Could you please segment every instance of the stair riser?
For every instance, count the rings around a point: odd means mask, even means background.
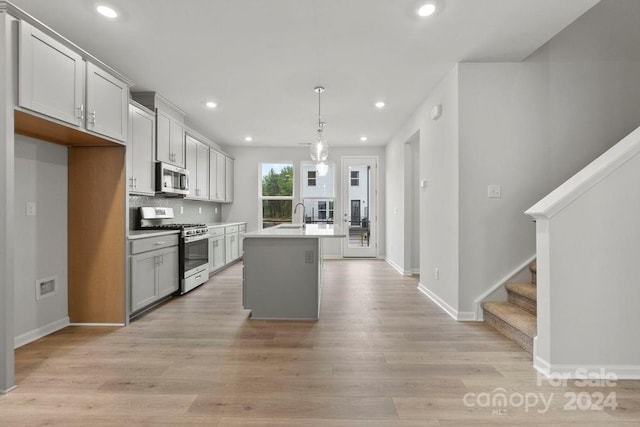
[[[508,295],[507,300],[509,303],[513,304],[522,309],[534,315],[537,315],[537,305],[536,301],[530,299],[524,296],[508,291]]]
[[[498,318],[484,309],[484,321],[506,337],[513,341],[529,353],[532,354],[533,346],[533,338],[529,337],[509,324]]]

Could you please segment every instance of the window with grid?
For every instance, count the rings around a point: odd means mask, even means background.
[[[262,228],[266,228],[278,225],[284,223],[292,223],[292,210],[294,195],[294,167],[293,163],[260,163],[260,174],[259,195],[260,202],[259,223],[262,224]]]
[[[359,171],[351,171],[350,174],[350,185],[353,186],[359,186]]]
[[[312,171],[307,171],[307,185],[310,187],[315,187],[316,185],[316,175],[318,173],[314,170]]]

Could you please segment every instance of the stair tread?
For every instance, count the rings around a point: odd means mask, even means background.
[[[506,285],[506,289],[509,291],[529,299],[533,301],[537,301],[537,288],[535,284],[531,283],[511,283]]]
[[[533,338],[537,333],[537,321],[536,316],[508,302],[486,302],[482,304],[483,309],[484,309],[503,321],[517,329],[529,337]]]

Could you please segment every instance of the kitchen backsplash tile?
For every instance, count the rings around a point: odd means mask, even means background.
[[[170,198],[162,197],[138,196],[129,196],[129,225],[130,229],[136,229],[139,224],[139,207],[147,206],[154,207],[169,207],[173,208],[175,216],[174,222],[179,223],[206,223],[221,222],[221,203],[203,202],[174,197]],[[184,213],[180,214],[180,207],[184,207]],[[201,214],[199,208],[203,209]],[[215,211],[217,207],[217,214]]]

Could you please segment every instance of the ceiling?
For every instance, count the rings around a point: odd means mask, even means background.
[[[109,20],[95,13],[96,2],[84,0],[11,0],[15,4],[135,82],[134,90],[157,91],[187,113],[187,124],[221,145],[292,146],[314,140],[317,121],[318,101],[314,86],[326,86],[326,92],[322,96],[322,115],[327,124],[325,135],[331,145],[361,146],[360,136],[367,135],[369,145],[384,145],[457,61],[521,61],[600,0],[439,0],[442,9],[433,17],[419,19],[415,13],[417,0],[170,0],[103,0],[121,14],[117,19]],[[204,103],[209,100],[217,102],[218,108],[208,110]],[[385,109],[374,108],[374,101],[386,101]],[[250,144],[243,140],[248,134],[254,138]]]

